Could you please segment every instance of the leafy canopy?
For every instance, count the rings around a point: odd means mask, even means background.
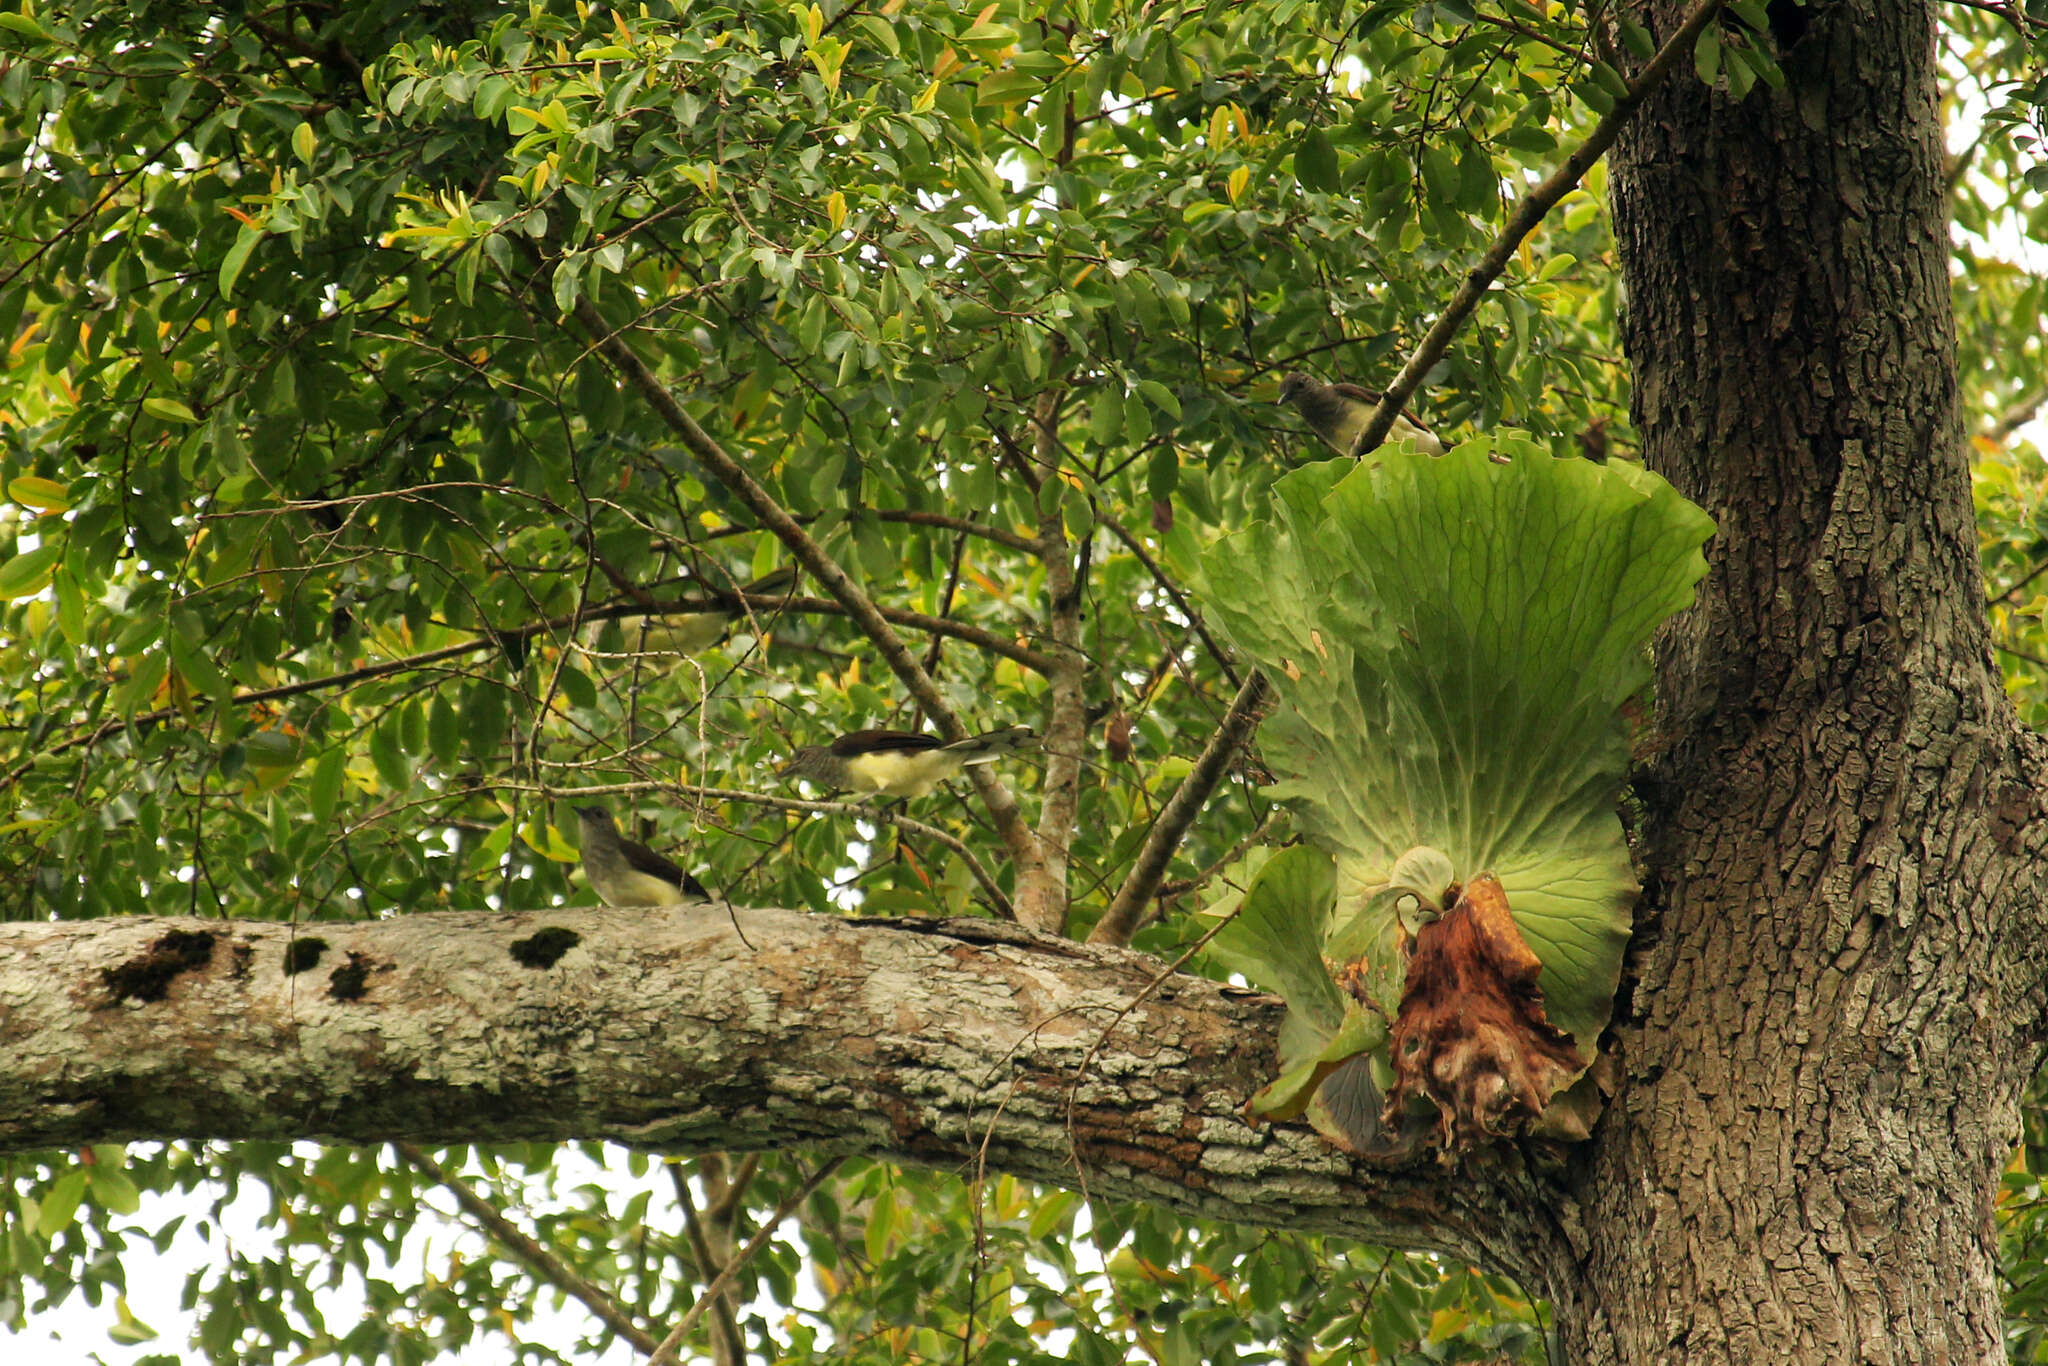
[[[1005,769],[1031,817],[1064,792],[1072,930],[1083,931],[1122,881],[1152,815],[1208,736],[1232,687],[1163,557],[1246,523],[1313,440],[1271,406],[1275,375],[1295,366],[1382,384],[1501,216],[1502,195],[1556,162],[1614,91],[1583,10],[1472,5],[1036,3],[778,6],[399,3],[261,8],[83,1],[0,13],[0,663],[7,705],[0,901],[8,918],[178,912],[317,920],[577,898],[564,804],[600,795],[647,839],[741,902],[961,913],[981,903],[956,849],[700,791],[770,793],[778,757],[850,727],[919,720],[863,635],[818,606],[761,613],[695,660],[639,649],[641,622],[788,560],[564,312],[588,300],[700,422],[898,622],[950,705],[983,726],[1087,717],[1078,763],[1050,789],[1036,768]],[[1464,1268],[1275,1233],[1189,1225],[1052,1193],[855,1165],[799,1216],[822,1308],[741,1316],[753,1342],[854,1361],[930,1356],[1030,1360],[1063,1329],[1075,1360],[1218,1360],[1249,1340],[1337,1354],[1541,1357],[1525,1298]],[[480,1333],[518,1336],[550,1294],[507,1256],[446,1257],[423,1278],[378,1260],[423,1198],[416,1173],[388,1153],[180,1147],[7,1158],[0,1321],[115,1297],[172,1237],[153,1193],[262,1189],[281,1242],[191,1271],[199,1348],[213,1361],[298,1353],[422,1362]],[[1628,451],[1599,173],[1531,241],[1430,380],[1422,406],[1439,431],[1521,425],[1564,455],[1597,420]],[[673,1200],[555,1174],[552,1150],[474,1152],[464,1170],[591,1282],[660,1322],[702,1285]],[[1193,933],[1180,913],[1272,812],[1243,775],[1206,807],[1167,873],[1185,895],[1138,943],[1173,952]],[[1971,395],[2019,397],[2028,371],[2002,305],[1973,316]],[[1698,69],[1737,96],[1767,98],[1769,76],[1733,25],[1704,42]],[[797,1302],[796,1244],[781,1241],[743,1276],[742,1304]],[[935,799],[917,813],[1012,879],[977,807]],[[1993,15],[1956,10],[1952,39],[1990,80],[2009,62]],[[757,1219],[798,1182],[794,1162],[769,1159],[735,1199]],[[2018,191],[2020,109],[1987,138],[1982,166]],[[330,1274],[362,1289],[366,1311],[319,1300]],[[117,1338],[153,1331],[103,1307]]]

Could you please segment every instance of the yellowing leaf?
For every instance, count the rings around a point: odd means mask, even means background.
[[[64,485],[40,476],[22,476],[11,481],[7,487],[8,496],[14,503],[42,512],[59,512],[67,510],[73,505],[68,489]]]
[[[835,190],[827,196],[826,207],[829,224],[835,232],[844,226],[847,215],[846,199],[842,192]]]
[[[18,555],[0,565],[0,599],[13,600],[32,596],[42,591],[49,583],[62,553],[61,545],[46,544]]]
[[[1249,181],[1250,169],[1248,165],[1241,165],[1232,171],[1227,181],[1228,196],[1233,204],[1239,202]]]
[[[177,400],[159,396],[154,396],[143,399],[142,407],[145,412],[163,421],[185,424],[197,423],[198,418],[186,404]]]

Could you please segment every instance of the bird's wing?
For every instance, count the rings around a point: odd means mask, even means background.
[[[922,733],[882,729],[869,729],[849,733],[836,738],[829,747],[834,756],[845,758],[880,752],[916,753],[939,748],[945,743],[937,737]]]
[[[621,853],[634,871],[656,877],[675,885],[686,886],[693,880],[687,872],[675,863],[641,843],[621,838],[619,842]]]
[[[1329,386],[1332,390],[1347,398],[1377,407],[1384,397],[1384,393],[1347,382],[1340,382]],[[1400,412],[1411,424],[1427,432],[1429,428],[1412,410],[1404,406]]]

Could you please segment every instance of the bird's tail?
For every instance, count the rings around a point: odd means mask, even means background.
[[[1038,747],[1038,738],[1031,726],[1019,725],[973,737],[944,746],[945,751],[962,756],[961,763],[966,764],[992,762],[1007,754]]]

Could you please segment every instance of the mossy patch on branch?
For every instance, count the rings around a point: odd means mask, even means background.
[[[531,969],[544,969],[552,967],[561,957],[580,942],[580,935],[570,930],[559,927],[545,927],[528,938],[513,942],[509,947],[510,956],[522,966]]]
[[[115,1003],[126,1001],[156,1002],[164,999],[173,980],[182,973],[202,969],[210,963],[215,937],[211,932],[170,931],[151,943],[143,953],[113,968],[102,970],[102,978]]]
[[[287,945],[283,957],[283,971],[286,976],[293,976],[315,967],[328,947],[327,941],[317,937],[292,939]]]
[[[362,1000],[366,995],[366,980],[374,961],[365,955],[351,951],[348,955],[348,961],[330,974],[328,996],[338,1002],[352,1002]]]

